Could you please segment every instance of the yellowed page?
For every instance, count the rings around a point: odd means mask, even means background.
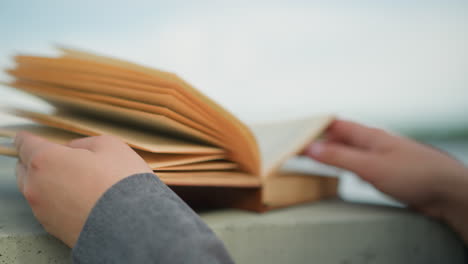
[[[322,115],[298,120],[252,125],[251,128],[255,135],[260,148],[262,163],[262,177],[264,178],[276,171],[287,159],[301,152],[306,145],[319,136],[335,117],[328,115]]]
[[[0,155],[15,157],[17,156],[17,152],[15,148],[11,146],[4,146],[0,144]]]
[[[115,121],[126,124],[121,124],[121,126],[138,126],[143,129],[145,128],[155,134],[171,134],[171,137],[176,137],[200,141],[205,143],[219,146],[223,146],[223,143],[219,140],[211,136],[194,129],[186,126],[164,116],[153,114],[95,102],[87,101],[77,98],[71,98],[64,96],[39,94],[38,97],[43,98],[50,102],[59,108],[72,108],[76,110],[87,112],[94,116],[102,116],[101,120],[95,118],[95,122],[104,121],[103,119],[108,122]],[[111,134],[111,131],[107,131]]]
[[[167,108],[131,101],[110,96],[102,95],[91,93],[80,92],[73,90],[68,90],[59,88],[56,86],[39,84],[34,82],[25,82],[20,80],[7,85],[17,88],[35,95],[47,101],[50,96],[53,100],[49,102],[52,103],[62,98],[71,98],[67,102],[71,100],[75,101],[75,98],[79,98],[83,100],[83,104],[86,101],[94,101],[92,102],[107,104],[113,106],[121,107],[132,110],[141,111],[146,113],[164,116],[184,125],[213,137],[220,139],[221,137],[218,133],[175,112]]]
[[[164,182],[169,185],[180,186],[194,186],[233,187],[261,187],[262,183],[260,177],[255,177],[251,175],[239,172],[222,171],[210,172],[205,172],[157,172],[156,175]]]
[[[74,50],[63,49],[65,56],[57,59],[22,56],[16,58],[17,62],[26,66],[43,64],[44,58],[49,63],[65,63],[67,68],[76,70],[78,66],[81,73],[83,71],[92,72],[101,75],[135,82],[167,87],[175,90],[192,102],[194,102],[197,108],[208,114],[208,118],[214,122],[228,141],[226,149],[228,149],[230,154],[230,159],[237,161],[243,169],[254,174],[258,174],[259,168],[259,160],[257,147],[252,135],[245,126],[225,110],[220,107],[208,98],[186,83],[179,78],[172,74],[150,69],[122,61]],[[86,64],[86,68],[85,66],[80,64]]]
[[[28,69],[45,70],[49,73],[60,75],[66,74],[67,78],[78,79],[84,81],[91,81],[97,83],[106,84],[135,91],[145,91],[153,93],[166,94],[172,95],[178,100],[192,109],[192,111],[196,112],[206,117],[206,113],[192,101],[176,90],[162,85],[157,85],[139,82],[135,82],[134,80],[125,78],[128,72],[122,75],[122,70],[114,67],[111,65],[97,65],[89,61],[75,59],[59,58],[46,58],[30,56],[16,56],[15,59],[18,64],[16,69]],[[114,74],[117,70],[118,74]],[[206,123],[208,126],[210,123]]]
[[[17,126],[13,126],[9,127],[0,127],[0,138],[7,138],[11,139],[15,137],[17,130],[15,130],[15,127]]]
[[[210,161],[206,162],[203,162],[190,164],[186,164],[166,167],[160,167],[153,169],[153,170],[157,172],[160,171],[185,171],[186,173],[190,173],[193,171],[215,171],[232,170],[238,168],[238,166],[236,163],[225,161]]]
[[[137,130],[127,126],[122,126],[100,120],[97,120],[81,115],[80,116],[66,112],[58,112],[51,115],[16,109],[8,110],[15,115],[29,119],[47,126],[50,126],[88,136],[105,135],[113,135],[118,137],[134,148],[155,153],[204,154],[217,154],[224,153],[224,150],[219,148],[201,145],[180,140],[175,138],[158,135],[142,129]]]
[[[18,68],[6,71],[10,74],[15,77],[32,81],[39,81],[66,88],[94,93],[98,93],[155,105],[166,107],[182,115],[208,127],[212,127],[213,123],[201,114],[200,114],[184,102],[182,102],[173,95],[167,92],[155,90],[150,92],[142,90],[132,90],[127,87],[119,87],[119,86],[96,82],[91,78],[86,79],[76,74],[70,73],[58,73],[55,71],[46,70],[41,68],[19,67]]]
[[[154,85],[162,87],[172,88],[173,82],[169,80],[165,80],[161,78],[157,79],[152,78],[149,74],[134,68],[140,66],[127,62],[86,52],[64,48],[58,48],[63,53],[61,57],[56,58],[33,56],[18,55],[14,57],[15,61],[19,64],[29,66],[40,66],[55,67],[76,72],[91,73],[109,77],[133,81],[139,80],[143,83]],[[133,66],[129,66],[130,63]]]
[[[184,165],[188,165],[196,163],[201,163],[217,160],[221,160],[226,158],[226,154],[164,154],[148,152],[136,149],[137,154],[141,156],[148,164],[153,169]],[[0,127],[0,137],[11,138],[10,141],[20,131],[27,131],[55,143],[64,145],[75,139],[82,138],[83,135],[78,134],[56,128],[44,126],[36,124],[23,124],[21,125],[13,125]],[[16,153],[13,147],[2,146],[2,150],[6,153],[0,153],[0,155],[6,155],[15,156]]]
[[[135,150],[148,164],[152,169],[175,166],[190,164],[209,161],[225,159],[227,157],[223,154],[168,154],[152,153],[144,151]]]
[[[15,69],[28,69],[45,70],[56,75],[74,74],[68,78],[77,78],[83,81],[91,81],[97,83],[105,84],[128,89],[134,91],[143,91],[150,92],[154,94],[167,94],[172,96],[185,105],[191,110],[191,114],[199,114],[202,118],[206,120],[205,126],[216,125],[209,117],[202,107],[200,107],[189,98],[183,94],[169,86],[165,86],[165,82],[156,84],[146,81],[139,76],[139,83],[134,80],[135,75],[128,71],[122,71],[122,69],[111,65],[99,64],[89,61],[72,58],[49,58],[30,56],[16,56],[15,60],[18,64]]]
[[[92,61],[98,63],[110,65],[130,70],[128,77],[138,80],[146,80],[167,87],[172,87],[189,98],[206,111],[220,126],[225,128],[225,133],[228,137],[235,140],[234,144],[229,144],[230,148],[230,155],[231,159],[237,161],[243,169],[257,175],[260,171],[260,161],[258,148],[252,133],[247,127],[230,113],[206,96],[174,74],[145,67],[124,61],[108,57],[101,56],[82,51],[63,48],[59,48],[64,54],[64,59],[73,58]]]
[[[23,124],[19,125],[15,125],[7,126],[0,127],[0,136],[9,137],[14,138],[16,134],[21,131],[26,131],[58,144],[66,144],[72,140],[83,137],[83,135],[73,133],[55,128],[34,124]]]

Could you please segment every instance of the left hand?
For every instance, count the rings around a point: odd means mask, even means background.
[[[94,205],[103,193],[113,185],[123,179],[137,173],[153,172],[146,163],[127,145],[115,137],[109,136],[88,137],[71,141],[66,146],[53,143],[41,138],[25,132],[19,132],[14,140],[19,156],[19,161],[17,165],[17,181],[19,189],[28,201],[36,218],[49,233],[61,240],[70,247],[74,246],[85,222]]]

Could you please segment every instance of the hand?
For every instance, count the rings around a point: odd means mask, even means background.
[[[55,144],[33,135],[25,132],[19,132],[14,140],[19,156],[19,161],[17,165],[17,181],[19,189],[23,194],[30,205],[35,216],[45,229],[49,233],[63,241],[68,246],[73,247],[91,210],[101,195],[115,183],[133,174],[139,173],[152,172],[145,162],[129,147],[121,141],[111,136],[88,137],[72,141],[66,146]]]
[[[387,133],[382,130],[371,128],[347,121],[337,120],[328,129],[324,141],[311,144],[306,150],[305,154],[321,162],[343,168],[352,171],[384,193],[388,194],[427,215],[444,220],[460,233],[468,244],[468,169],[460,162],[443,152],[408,139]]]

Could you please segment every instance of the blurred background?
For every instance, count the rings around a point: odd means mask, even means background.
[[[104,0],[100,1],[83,0],[79,1],[46,0],[38,1],[0,1],[0,68],[12,66],[11,57],[18,53],[55,55],[54,45],[65,45],[121,58],[176,73],[247,122],[283,119],[327,112],[335,113],[342,117],[393,130],[445,149],[464,161],[468,159],[468,2],[452,0],[440,1],[404,1],[400,0],[366,1],[141,1]],[[0,106],[9,104],[45,108],[44,103],[0,85]],[[353,193],[355,199],[368,200],[366,192],[375,198],[375,193],[347,173],[343,196]],[[0,124],[10,123],[13,119],[0,114]],[[8,75],[1,73],[0,79],[9,80]]]

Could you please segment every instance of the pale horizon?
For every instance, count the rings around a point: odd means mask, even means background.
[[[129,60],[176,73],[246,121],[285,119],[326,112],[386,127],[425,127],[429,128],[466,126],[465,116],[468,111],[468,64],[468,19],[466,15],[468,4],[456,1],[408,3],[404,1],[382,1],[378,4],[366,1],[354,4],[324,1],[305,2],[295,1],[285,4],[243,1],[232,3],[222,1],[216,4],[203,1],[189,4],[176,2],[170,4],[148,1],[135,1],[129,6],[127,2],[115,1],[68,3],[50,0],[32,4],[28,7],[21,1],[0,4],[0,16],[8,22],[0,25],[1,36],[8,36],[0,45],[0,67],[11,66],[11,56],[19,52],[28,53],[53,54],[52,48],[56,43],[85,49]],[[0,86],[0,105],[15,102],[31,105],[31,101]],[[99,10],[106,10],[104,17]]]

